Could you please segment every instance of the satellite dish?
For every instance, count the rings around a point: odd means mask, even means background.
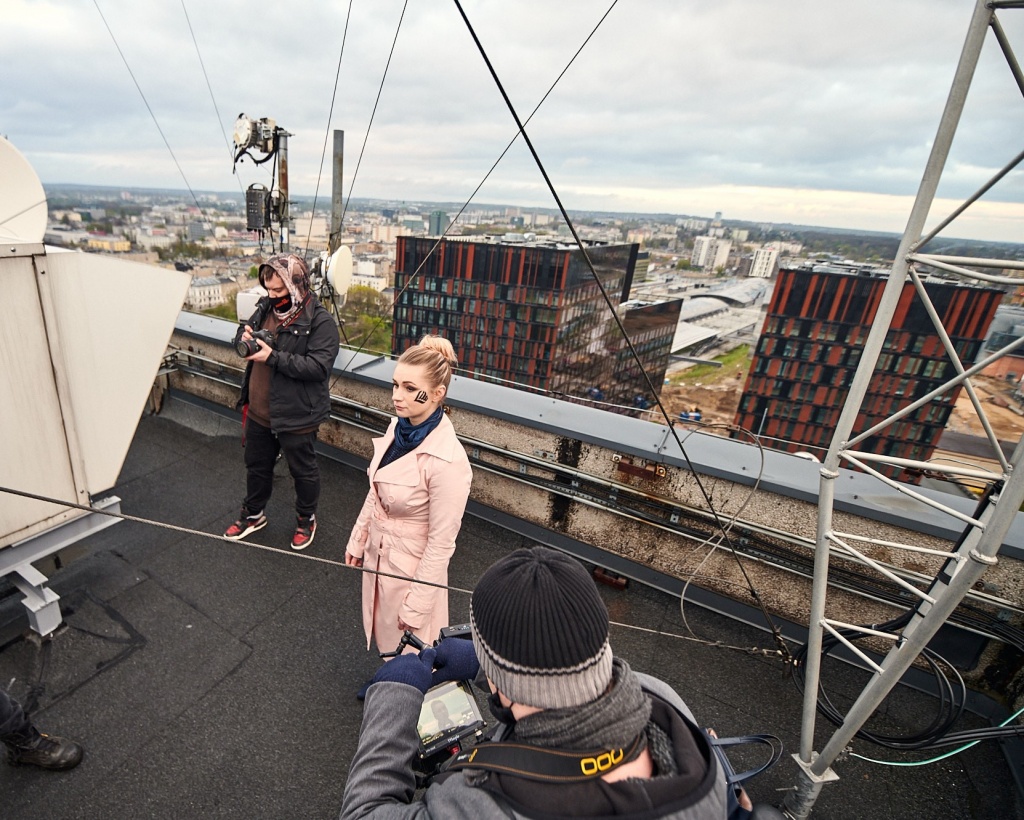
[[[45,192],[37,175],[29,162],[7,139],[0,137],[0,204],[0,242],[17,244],[42,243],[46,227],[48,212]]]
[[[335,251],[327,261],[326,272],[325,274],[329,283],[336,293],[343,296],[347,294],[352,282],[353,260],[351,249],[347,245],[342,245]]]

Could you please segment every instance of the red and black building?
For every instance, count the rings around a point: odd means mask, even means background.
[[[646,382],[633,369],[621,367],[622,335],[579,247],[545,243],[504,243],[484,240],[436,239],[404,236],[397,239],[395,271],[395,301],[392,348],[396,356],[429,332],[447,337],[455,348],[461,371],[472,376],[582,399],[600,393],[606,402],[629,403],[639,392],[647,393]],[[636,244],[588,246],[586,252],[616,311],[628,295],[639,249]],[[675,302],[675,322],[659,315],[637,320],[648,331],[655,326],[665,348],[648,357],[656,372],[664,372],[680,305]],[[650,339],[644,339],[645,350],[651,348]]]
[[[735,424],[763,437],[770,448],[791,451],[809,450],[820,457],[830,444],[887,280],[885,272],[860,266],[839,270],[832,266],[780,270],[737,413]],[[921,301],[910,282],[906,283],[854,429],[865,430],[954,377],[955,370]],[[965,367],[976,359],[996,309],[1005,294],[999,289],[931,281],[924,287]],[[959,393],[958,387],[883,429],[857,447],[863,451],[922,461],[931,457]]]

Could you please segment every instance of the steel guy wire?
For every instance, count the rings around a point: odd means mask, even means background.
[[[28,499],[52,504],[71,509],[75,509],[117,519],[154,527],[206,539],[273,553],[281,556],[309,561],[346,570],[409,582],[472,596],[473,590],[451,585],[417,579],[402,575],[364,567],[354,567],[337,560],[286,550],[255,542],[230,539],[225,536],[120,512],[92,507],[0,485],[0,492]],[[611,625],[629,629],[697,643],[711,647],[733,650],[764,657],[772,657],[781,653],[765,648],[737,646],[690,636],[671,633],[623,623],[610,621]]]
[[[531,154],[590,271],[594,281],[604,300],[633,358],[637,362],[657,405],[661,410],[671,433],[679,446],[680,452],[693,474],[697,485],[724,538],[728,542],[728,534],[681,442],[673,427],[672,422],[646,370],[613,305],[604,285],[601,281],[568,213],[562,202],[552,181],[518,114],[459,0],[454,1],[501,95],[514,119]],[[732,553],[748,585],[749,592],[760,608],[780,651],[791,663],[791,655],[779,628],[773,621],[751,580],[737,552],[733,548]]]
[[[201,214],[206,218],[203,210],[197,198],[160,125],[158,120],[130,66],[116,38],[100,8],[98,0],[92,0],[122,60],[146,107],[189,192]]]

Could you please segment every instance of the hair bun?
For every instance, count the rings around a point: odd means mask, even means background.
[[[428,334],[423,337],[417,346],[437,352],[448,364],[453,370],[457,367],[458,363],[454,348],[449,340],[441,336]]]

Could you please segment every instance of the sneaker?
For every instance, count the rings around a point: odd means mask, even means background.
[[[257,531],[265,527],[267,523],[267,519],[262,511],[254,515],[249,515],[243,507],[240,518],[228,527],[223,534],[226,538],[233,540],[240,540]]]
[[[298,516],[296,529],[291,542],[291,547],[295,550],[303,550],[311,544],[314,538],[316,530],[316,525],[315,514],[308,517]]]
[[[83,758],[84,752],[82,746],[75,742],[64,738],[38,733],[37,737],[29,741],[7,743],[7,760],[10,765],[32,765],[49,770],[65,770],[77,766]]]

